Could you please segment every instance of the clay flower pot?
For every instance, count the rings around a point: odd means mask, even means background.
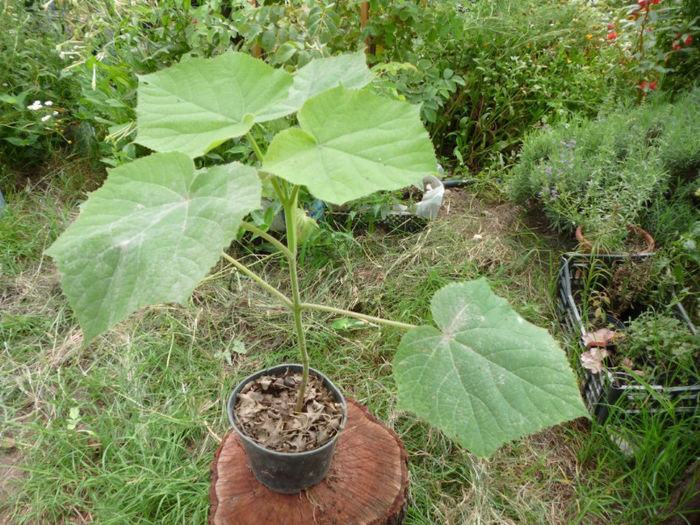
[[[655,248],[655,242],[652,236],[645,230],[638,226],[628,225],[627,228],[630,235],[636,235],[644,239],[646,246],[643,250],[634,252],[636,254],[641,255],[653,253]],[[576,228],[575,235],[583,253],[589,253],[593,251],[594,246],[592,242],[586,239],[583,235],[583,230],[581,225]]]

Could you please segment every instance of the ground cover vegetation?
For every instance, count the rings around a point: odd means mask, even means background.
[[[368,90],[421,105],[421,115],[448,175],[474,181],[470,187],[449,191],[438,218],[416,233],[385,232],[380,228],[315,226],[299,247],[301,286],[310,302],[336,302],[359,312],[419,324],[430,317],[429,297],[448,282],[483,277],[525,318],[561,337],[555,300],[560,253],[577,247],[571,236],[574,226],[603,233],[599,246],[615,246],[630,220],[654,234],[658,250],[650,266],[665,305],[672,291],[698,326],[700,261],[698,89],[693,86],[698,71],[698,4],[689,0],[574,2],[451,2],[373,1],[363,29],[357,3],[285,2],[168,1],[155,3],[49,2],[6,0],[0,7],[0,185],[6,203],[0,218],[0,495],[0,521],[12,523],[198,523],[206,521],[210,462],[226,427],[224,403],[234,384],[251,371],[295,358],[293,323],[282,306],[224,261],[219,261],[185,306],[169,304],[147,308],[85,346],[77,322],[60,291],[58,269],[44,251],[77,215],[77,205],[104,182],[104,165],[118,166],[149,153],[134,141],[138,78],[187,59],[217,56],[230,49],[257,54],[271,65],[295,71],[313,59],[370,47],[366,60],[377,77]],[[697,414],[682,418],[672,409],[629,418],[614,406],[607,422],[580,420],[504,445],[488,461],[472,455],[418,418],[397,408],[391,363],[402,332],[351,323],[340,328],[335,317],[319,311],[308,318],[310,358],[342,388],[399,433],[409,452],[411,504],[406,523],[654,523],[675,516],[694,490],[671,494],[700,449]],[[257,238],[253,251],[234,242],[229,252],[287,294],[286,265]],[[197,168],[230,161],[253,161],[254,153],[247,142],[229,139],[197,160]],[[251,133],[265,142],[291,122],[281,119]],[[646,346],[658,349],[658,332],[651,331]],[[252,219],[267,225],[274,214],[259,214]]]

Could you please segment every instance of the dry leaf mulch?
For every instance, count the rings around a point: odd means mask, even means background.
[[[304,452],[318,448],[330,440],[340,431],[343,417],[343,405],[335,400],[332,392],[327,389],[320,378],[310,374],[301,412],[295,413],[298,386],[302,378],[301,373],[288,370],[281,376],[264,375],[247,384],[238,395],[234,411],[239,427],[246,435],[265,448],[286,453]]]

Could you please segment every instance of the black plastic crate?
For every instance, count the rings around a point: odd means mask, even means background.
[[[664,405],[668,402],[672,403],[677,414],[696,414],[700,405],[700,383],[684,386],[665,387],[660,385],[643,385],[636,382],[633,377],[619,371],[604,370],[596,374],[584,368],[580,360],[580,355],[586,348],[582,339],[585,331],[580,304],[575,300],[584,287],[583,278],[594,264],[603,264],[606,269],[613,270],[616,265],[623,263],[631,258],[642,260],[653,254],[629,255],[604,254],[592,255],[576,253],[566,253],[561,258],[557,304],[561,322],[568,340],[572,360],[581,384],[582,397],[589,411],[601,423],[607,419],[610,405],[618,404],[625,414],[637,414],[643,409],[649,412],[665,411]],[[681,304],[676,302],[674,306],[677,316],[684,321],[693,334],[697,333]]]

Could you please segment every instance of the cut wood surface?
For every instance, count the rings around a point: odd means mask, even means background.
[[[251,472],[240,439],[233,431],[227,434],[216,453],[212,468],[209,523],[217,525],[397,525],[403,522],[407,504],[408,476],[406,451],[398,436],[368,412],[366,408],[355,401],[347,399],[348,415],[346,426],[338,441],[334,457],[327,477],[323,482],[298,494],[288,495],[275,493],[259,483]]]

